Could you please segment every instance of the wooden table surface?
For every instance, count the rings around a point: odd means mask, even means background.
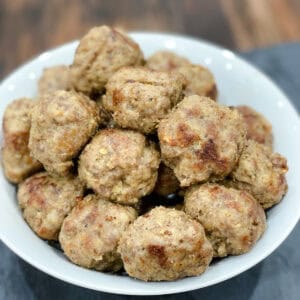
[[[33,56],[47,49],[80,37],[90,28],[97,25],[108,24],[120,27],[127,30],[146,30],[175,32],[203,38],[235,50],[248,50],[258,47],[262,47],[288,41],[300,41],[300,0],[294,0],[105,0],[75,0],[71,1],[55,0],[0,0],[0,78]]]

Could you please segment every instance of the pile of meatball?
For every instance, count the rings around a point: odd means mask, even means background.
[[[205,271],[214,258],[243,254],[250,250],[266,230],[266,210],[280,202],[287,190],[286,173],[288,169],[286,159],[272,150],[272,126],[259,112],[247,106],[229,107],[217,103],[217,87],[214,77],[208,69],[174,53],[163,51],[155,53],[146,60],[138,44],[125,34],[107,26],[94,27],[81,39],[72,64],[68,66],[57,66],[45,69],[39,81],[39,95],[34,99],[16,99],[7,106],[3,121],[4,143],[2,150],[2,159],[5,175],[9,181],[18,185],[17,198],[25,220],[35,233],[44,240],[58,241],[67,258],[77,265],[101,271],[116,272],[124,269],[129,276],[146,281],[169,281],[184,277],[199,275]]]

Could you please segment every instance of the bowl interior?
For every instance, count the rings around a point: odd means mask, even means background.
[[[268,229],[264,235],[249,253],[239,256],[229,257],[212,264],[205,274],[198,277],[187,278],[174,282],[147,283],[124,276],[107,274],[81,268],[69,262],[60,251],[56,250],[40,239],[30,230],[23,219],[17,204],[15,193],[15,187],[6,181],[1,171],[0,176],[1,198],[0,221],[0,236],[3,242],[22,258],[39,269],[51,275],[71,283],[96,290],[122,294],[149,295],[176,293],[204,287],[220,282],[236,275],[248,269],[266,257],[279,246],[291,231],[297,222],[300,214],[300,192],[298,180],[300,176],[300,162],[299,158],[300,148],[300,124],[298,115],[286,97],[272,82],[256,69],[239,58],[233,53],[205,42],[175,35],[148,33],[132,33],[131,35],[140,45],[146,57],[158,50],[166,49],[188,57],[192,62],[206,65],[215,75],[219,92],[219,102],[228,105],[248,104],[266,116],[273,125],[275,141],[275,150],[281,153],[287,157],[290,170],[287,176],[289,190],[283,201],[268,212]],[[44,67],[60,64],[71,64],[77,42],[73,42],[49,51],[40,55],[17,70],[1,83],[0,90],[0,110],[1,120],[6,105],[15,98],[26,96],[35,97],[37,90],[37,81]]]

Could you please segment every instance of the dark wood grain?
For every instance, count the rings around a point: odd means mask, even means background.
[[[300,0],[221,0],[221,3],[231,27],[236,47],[241,50],[248,50],[254,47],[262,47],[289,41],[296,41],[300,39]]]
[[[19,65],[35,55],[52,47],[80,37],[91,27],[102,24],[107,24],[117,26],[127,30],[143,30],[175,32],[209,40],[232,49],[239,49],[246,50],[257,47],[270,45],[284,41],[300,40],[300,0],[176,0],[75,0],[71,1],[53,0],[0,0],[0,79]]]

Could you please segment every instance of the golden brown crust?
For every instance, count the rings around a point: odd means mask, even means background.
[[[45,68],[38,82],[38,89],[39,95],[43,95],[42,94],[54,92],[58,90],[66,90],[66,91],[71,89],[70,75],[70,71],[68,66],[63,65],[59,65],[53,67]]]
[[[30,116],[31,111],[35,103],[32,99],[25,98],[15,100],[8,105],[5,111],[3,119],[3,125],[4,145],[2,149],[2,161],[6,178],[14,183],[19,183],[32,174],[42,169],[42,165],[36,160],[30,156],[28,147],[29,133],[31,125]]]
[[[95,133],[100,122],[99,110],[95,102],[90,100],[85,96],[72,91],[56,91],[56,92],[42,95],[36,104],[32,112],[32,124],[30,132],[29,146],[32,156],[40,161],[48,172],[60,176],[65,176],[71,172],[73,165],[72,159],[76,157],[82,148]]]
[[[179,103],[175,109],[159,124],[158,133],[163,160],[166,165],[173,169],[176,176],[179,180],[182,188],[198,182],[203,182],[209,179],[221,179],[228,175],[236,165],[244,145],[246,132],[244,123],[238,112],[227,107],[219,105],[208,98],[195,95],[187,97]]]
[[[160,281],[164,280],[169,281],[184,277],[199,275],[206,270],[212,258],[212,248],[205,236],[203,228],[200,224],[187,216],[184,212],[159,206],[153,209],[148,213],[138,218],[123,234],[120,240],[118,251],[121,255],[124,263],[124,268],[130,276],[146,281]]]
[[[28,178],[23,182],[19,186],[17,195],[20,207],[23,211],[23,217],[37,235],[44,239],[53,240],[57,240],[62,223],[65,218],[80,199],[82,199],[84,188],[83,184],[76,178],[57,178],[51,177],[47,172],[43,172],[34,175]]]
[[[183,81],[183,77],[177,74],[154,71],[140,67],[127,67],[119,70],[110,78],[106,86],[106,94],[103,99],[104,107],[112,112],[114,120],[119,126],[136,130],[146,134],[155,132],[157,126],[160,120],[166,116],[174,105],[181,100]]]
[[[214,249],[214,256],[219,257],[230,255],[236,255],[248,252],[265,231],[266,225],[266,217],[263,209],[257,201],[250,194],[245,191],[241,191],[215,184],[205,184],[190,188],[185,194],[184,211],[201,223],[204,227],[206,234]]]
[[[63,222],[62,228],[59,236],[59,240],[66,256],[75,264],[88,268],[92,268],[101,271],[118,271],[122,266],[122,261],[119,254],[116,251],[119,240],[122,234],[128,226],[137,217],[137,213],[133,208],[123,206],[102,200],[100,196],[92,195],[88,195],[81,201],[77,205]]]
[[[92,28],[80,41],[80,43],[76,51],[73,63],[70,68],[71,72],[71,79],[73,87],[78,91],[88,94],[95,92],[101,92],[109,78],[120,68],[126,66],[130,66],[141,65],[143,61],[143,55],[138,45],[134,41],[124,34],[122,34],[113,28],[106,26]]]
[[[91,188],[103,198],[125,204],[133,204],[137,203],[138,199],[148,194],[153,190],[157,177],[157,171],[160,161],[159,153],[155,148],[153,144],[148,145],[145,137],[141,134],[130,130],[110,129],[99,130],[99,132],[85,148],[80,156],[79,167],[79,175],[81,179],[85,181],[88,187]]]
[[[242,116],[245,122],[247,129],[247,139],[250,139],[267,146],[271,149],[273,148],[273,141],[272,126],[266,118],[261,114],[256,111],[252,108],[248,106],[237,106],[236,108]]]
[[[270,148],[251,140],[248,140],[240,158],[237,166],[232,173],[231,176],[233,180],[226,183],[241,190],[245,190],[254,196],[265,209],[273,206],[281,200],[287,191],[288,187],[285,175],[288,170],[287,162],[284,157],[277,153],[272,153]]]

